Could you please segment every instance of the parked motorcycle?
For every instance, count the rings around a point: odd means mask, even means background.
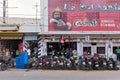
[[[99,60],[100,66],[100,70],[106,70],[107,68],[107,62],[106,58],[101,57]]]
[[[79,64],[78,66],[79,62],[78,56],[73,56],[69,59],[71,60],[72,68],[72,69],[77,70],[79,69]]]
[[[120,62],[119,61],[115,61],[114,66],[114,70],[119,70],[120,68]]]
[[[63,57],[59,57],[57,61],[58,66],[57,64],[58,69],[63,69],[61,70],[65,69],[65,58]]]
[[[58,65],[57,60],[58,62],[58,58],[59,57],[55,56],[51,59],[51,68],[56,70],[58,67],[57,68]]]
[[[92,64],[93,66],[92,61],[92,59],[88,57],[87,58],[87,63],[86,61],[87,65],[86,65],[88,69],[88,70],[92,70]]]
[[[69,69],[68,70],[72,69],[72,64],[70,59],[65,59],[65,69]]]
[[[107,62],[107,69],[109,70],[113,70],[114,65],[113,64],[113,60],[114,59],[110,58],[109,59]]]
[[[93,58],[92,62],[93,66],[94,71],[95,70],[99,70],[100,68],[99,62],[99,58],[98,57],[94,57],[96,58]]]

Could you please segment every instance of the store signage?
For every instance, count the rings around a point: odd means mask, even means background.
[[[103,4],[105,5],[101,5],[87,4],[79,4],[79,10],[104,10],[102,11],[108,10],[106,11],[113,10],[120,11],[120,5],[116,4],[118,3],[114,3],[112,4],[107,5]],[[76,6],[72,4],[73,5],[70,5],[66,3],[65,2],[62,6],[62,9],[65,10],[73,11],[76,10]]]
[[[11,40],[16,39],[14,40],[18,39],[22,39],[22,37],[15,37],[5,36],[7,37],[3,36],[5,37],[0,37],[0,39],[2,39],[7,40],[5,39],[9,40],[7,39],[13,39]]]
[[[90,21],[86,20],[80,21],[82,20],[77,20],[74,22],[74,26],[89,26],[87,27],[95,26],[99,23],[97,22],[99,21],[95,20]]]
[[[48,14],[45,15],[48,15],[48,31],[120,31],[120,1],[116,0],[115,1],[101,0],[48,0]]]
[[[24,40],[37,40],[37,35],[27,35],[29,36],[24,36]]]

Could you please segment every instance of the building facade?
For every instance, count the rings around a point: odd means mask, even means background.
[[[27,49],[29,46],[32,49],[37,43],[37,39],[38,33],[41,31],[40,27],[40,23],[38,24],[36,24],[36,19],[26,18],[8,18],[7,22],[6,23],[2,23],[1,21],[0,26],[0,53],[1,53],[7,50],[8,51],[12,54],[15,53],[15,50],[19,50],[19,52],[20,52]],[[25,42],[28,44],[27,46],[25,43]],[[40,22],[39,19],[38,21]],[[31,43],[31,47],[30,45]]]
[[[51,50],[51,47],[57,47],[52,49],[61,49],[61,46],[65,48],[76,48],[78,52],[78,55],[82,55],[85,50],[86,50],[93,55],[95,54],[93,53],[104,54],[108,57],[112,54],[115,53],[115,49],[118,47],[120,47],[120,35],[119,37],[120,31],[120,1],[118,0],[74,0],[41,0],[41,20],[42,18],[41,24],[41,28],[42,32],[39,33],[39,36],[45,40],[47,46],[46,49],[48,54]],[[64,38],[64,44],[61,43],[61,39]]]

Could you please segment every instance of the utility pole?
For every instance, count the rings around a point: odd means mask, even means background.
[[[37,18],[38,14],[37,16],[38,12],[38,6],[39,6],[36,1],[36,5],[34,5],[36,9],[36,25],[38,22],[38,16]]]
[[[6,0],[3,0],[3,23],[6,23]]]
[[[8,0],[3,0],[3,3],[1,1],[0,3],[3,4],[3,7],[2,6],[3,10],[3,20],[2,21],[4,24],[7,23],[8,17],[8,8],[18,8],[16,7],[8,7]]]

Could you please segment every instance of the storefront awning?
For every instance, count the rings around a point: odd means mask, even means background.
[[[0,40],[21,40],[23,36],[23,34],[11,33],[1,33],[0,36]]]
[[[4,30],[2,31],[7,30],[18,30],[20,28],[17,26],[0,26],[0,30]]]

